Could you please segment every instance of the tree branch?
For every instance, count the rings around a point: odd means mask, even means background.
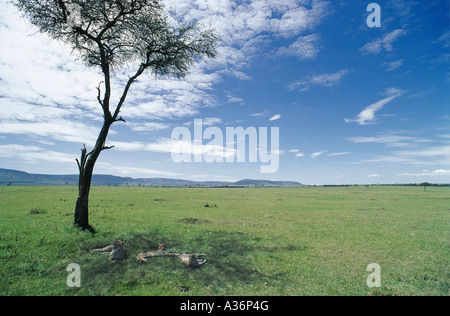
[[[121,117],[123,116],[120,116],[120,117],[114,120],[113,123],[120,121],[126,124],[128,122],[124,121],[126,120]]]
[[[77,163],[80,172],[80,176],[82,174],[85,166],[87,157],[92,153],[87,154],[87,150],[85,144],[84,145],[84,146],[82,150],[81,150],[82,152],[80,160],[76,159]]]
[[[103,146],[101,150],[103,151],[104,150],[109,150],[113,148],[115,148],[115,146]]]
[[[147,67],[146,65],[142,64],[139,68],[139,69],[135,74],[134,76],[130,77],[127,83],[119,102],[117,106],[114,114],[112,118],[112,122],[120,121],[124,121],[122,117],[118,118],[121,108],[125,101],[129,90],[134,81],[144,72]]]
[[[79,173],[82,174],[82,168],[79,160],[77,159],[75,159],[77,163],[79,169]]]
[[[96,40],[97,44],[101,58],[101,67],[104,74],[105,82],[104,80],[105,88],[105,92],[103,100],[101,104],[102,104],[102,108],[104,113],[105,122],[111,124],[112,120],[111,119],[111,113],[109,109],[109,104],[111,93],[111,84],[110,71],[109,62],[106,57],[105,49],[101,40]]]
[[[101,94],[100,85],[104,82],[102,81],[96,89],[98,90],[98,95],[97,97],[98,101],[102,107],[103,108],[104,106],[103,101],[101,99]]]

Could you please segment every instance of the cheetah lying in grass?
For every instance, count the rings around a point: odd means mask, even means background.
[[[153,257],[168,256],[175,256],[179,258],[186,266],[198,267],[206,262],[206,254],[200,254],[178,253],[172,253],[167,251],[167,244],[163,243],[159,243],[159,249],[155,251],[145,252],[138,254],[137,258],[140,263],[144,263],[148,261],[146,260]],[[90,251],[91,253],[95,252],[104,253],[110,253],[109,259],[110,261],[123,260],[127,258],[127,253],[124,247],[124,242],[116,241],[114,244],[103,248],[94,249]]]
[[[159,250],[142,253],[138,254],[137,259],[142,263],[147,262],[147,259],[152,257],[167,256],[175,256],[179,258],[186,266],[198,267],[206,262],[206,254],[199,254],[177,253],[173,253],[167,252],[167,244],[161,243],[159,246]]]
[[[108,253],[110,254],[109,259],[111,261],[121,260],[125,260],[127,257],[127,253],[124,247],[124,242],[120,241],[117,241],[113,243],[115,244],[102,248],[100,248],[91,250],[91,252]]]

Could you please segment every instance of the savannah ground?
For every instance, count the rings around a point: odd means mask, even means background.
[[[72,226],[77,191],[75,187],[13,187],[0,187],[0,295],[268,295],[449,295],[450,192],[448,188],[429,187],[426,191],[421,187],[359,187],[245,188],[236,189],[190,188],[123,188],[93,187],[90,200],[90,222],[96,230],[95,234],[78,230]],[[151,258],[147,264],[139,264],[136,258],[137,253],[157,249],[159,242],[168,242],[169,251],[206,253],[209,262],[197,269],[186,267],[175,257]],[[129,256],[125,262],[109,263],[107,255],[89,253],[90,249],[111,245],[116,240],[124,240]],[[381,268],[381,288],[370,288],[366,285],[367,265],[377,263]],[[66,283],[69,272],[65,270],[70,263],[78,263],[81,269],[81,288],[69,288]]]

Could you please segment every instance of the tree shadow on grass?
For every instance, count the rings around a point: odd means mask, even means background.
[[[80,263],[85,290],[90,294],[99,295],[124,294],[137,286],[146,286],[157,288],[170,283],[183,287],[187,284],[208,288],[210,294],[226,294],[228,289],[235,289],[241,286],[249,286],[267,283],[281,287],[289,281],[282,271],[268,275],[262,272],[255,266],[255,252],[272,252],[305,250],[305,248],[292,246],[280,247],[259,247],[256,239],[247,234],[239,232],[211,232],[189,236],[170,235],[155,231],[142,233],[129,233],[117,238],[124,241],[128,256],[126,261],[113,263],[109,262],[107,254],[90,253],[89,250],[106,246],[115,241],[104,238],[89,241],[80,246]],[[160,242],[167,242],[170,252],[205,253],[207,257],[207,263],[198,268],[186,267],[177,257],[160,257],[150,258],[146,264],[139,263],[136,257],[138,253],[157,250]],[[162,291],[162,296],[166,293]]]

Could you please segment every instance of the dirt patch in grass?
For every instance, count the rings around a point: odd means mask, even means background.
[[[47,213],[47,211],[42,209],[36,208],[32,208],[28,213],[28,214],[33,215],[43,214]]]
[[[189,217],[187,218],[182,218],[177,221],[183,223],[188,224],[206,224],[211,223],[211,221],[206,219],[201,219]]]

